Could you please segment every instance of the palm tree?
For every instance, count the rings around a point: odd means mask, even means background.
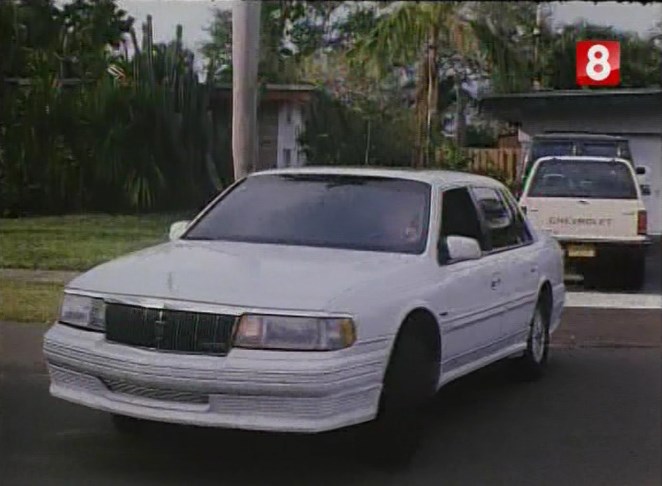
[[[470,23],[465,15],[469,3],[451,2],[412,2],[386,7],[389,11],[382,16],[376,26],[365,38],[360,40],[348,54],[357,66],[362,65],[372,74],[380,77],[393,71],[394,67],[410,65],[413,61],[417,64],[415,104],[417,133],[414,150],[413,167],[429,166],[431,162],[432,136],[438,125],[438,119],[436,111],[439,81],[439,57],[452,51],[468,57],[475,53],[476,41]]]
[[[492,91],[499,93],[520,92],[530,89],[541,65],[541,53],[544,49],[549,32],[548,26],[549,13],[544,10],[541,5],[534,2],[480,2],[473,11],[472,28],[479,42],[480,50],[483,55],[484,68],[489,72]]]

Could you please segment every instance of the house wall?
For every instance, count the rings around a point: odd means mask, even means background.
[[[305,158],[298,143],[298,139],[299,135],[304,128],[303,108],[301,104],[294,102],[288,101],[280,104],[278,116],[278,142],[277,167],[299,167],[305,165]]]
[[[265,103],[260,106],[258,114],[258,132],[259,136],[258,159],[255,168],[257,170],[264,170],[276,167],[278,150],[279,120],[279,107],[277,103]]]
[[[649,216],[649,233],[658,235],[662,234],[662,122],[662,110],[653,110],[648,114],[615,112],[607,108],[600,113],[593,112],[583,113],[576,111],[569,113],[560,113],[547,115],[533,114],[523,120],[518,138],[524,150],[528,149],[528,142],[530,137],[538,133],[557,130],[570,131],[589,131],[599,133],[625,136],[629,139],[634,160],[637,165],[647,166],[649,170],[647,181],[651,189],[651,195],[643,197]]]

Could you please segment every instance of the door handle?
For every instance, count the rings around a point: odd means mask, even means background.
[[[501,284],[501,280],[498,276],[491,281],[491,288],[493,289],[497,287],[497,286]]]

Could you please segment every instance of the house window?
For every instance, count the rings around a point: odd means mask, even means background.
[[[283,152],[283,164],[286,168],[291,166],[291,149],[284,149]]]

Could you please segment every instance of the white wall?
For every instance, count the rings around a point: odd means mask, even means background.
[[[662,234],[662,217],[660,208],[662,204],[662,111],[646,116],[587,113],[583,116],[576,112],[568,116],[538,116],[523,121],[519,136],[520,141],[526,150],[528,138],[538,133],[557,130],[568,131],[587,131],[591,132],[626,136],[630,141],[633,157],[636,164],[648,166],[649,170],[648,182],[651,188],[651,195],[643,197],[649,214],[649,233],[657,235]]]
[[[300,104],[289,102],[283,102],[279,108],[278,133],[278,148],[277,165],[279,168],[286,167],[299,167],[305,164],[303,155],[297,142],[299,134],[304,129],[303,116],[303,111]]]

